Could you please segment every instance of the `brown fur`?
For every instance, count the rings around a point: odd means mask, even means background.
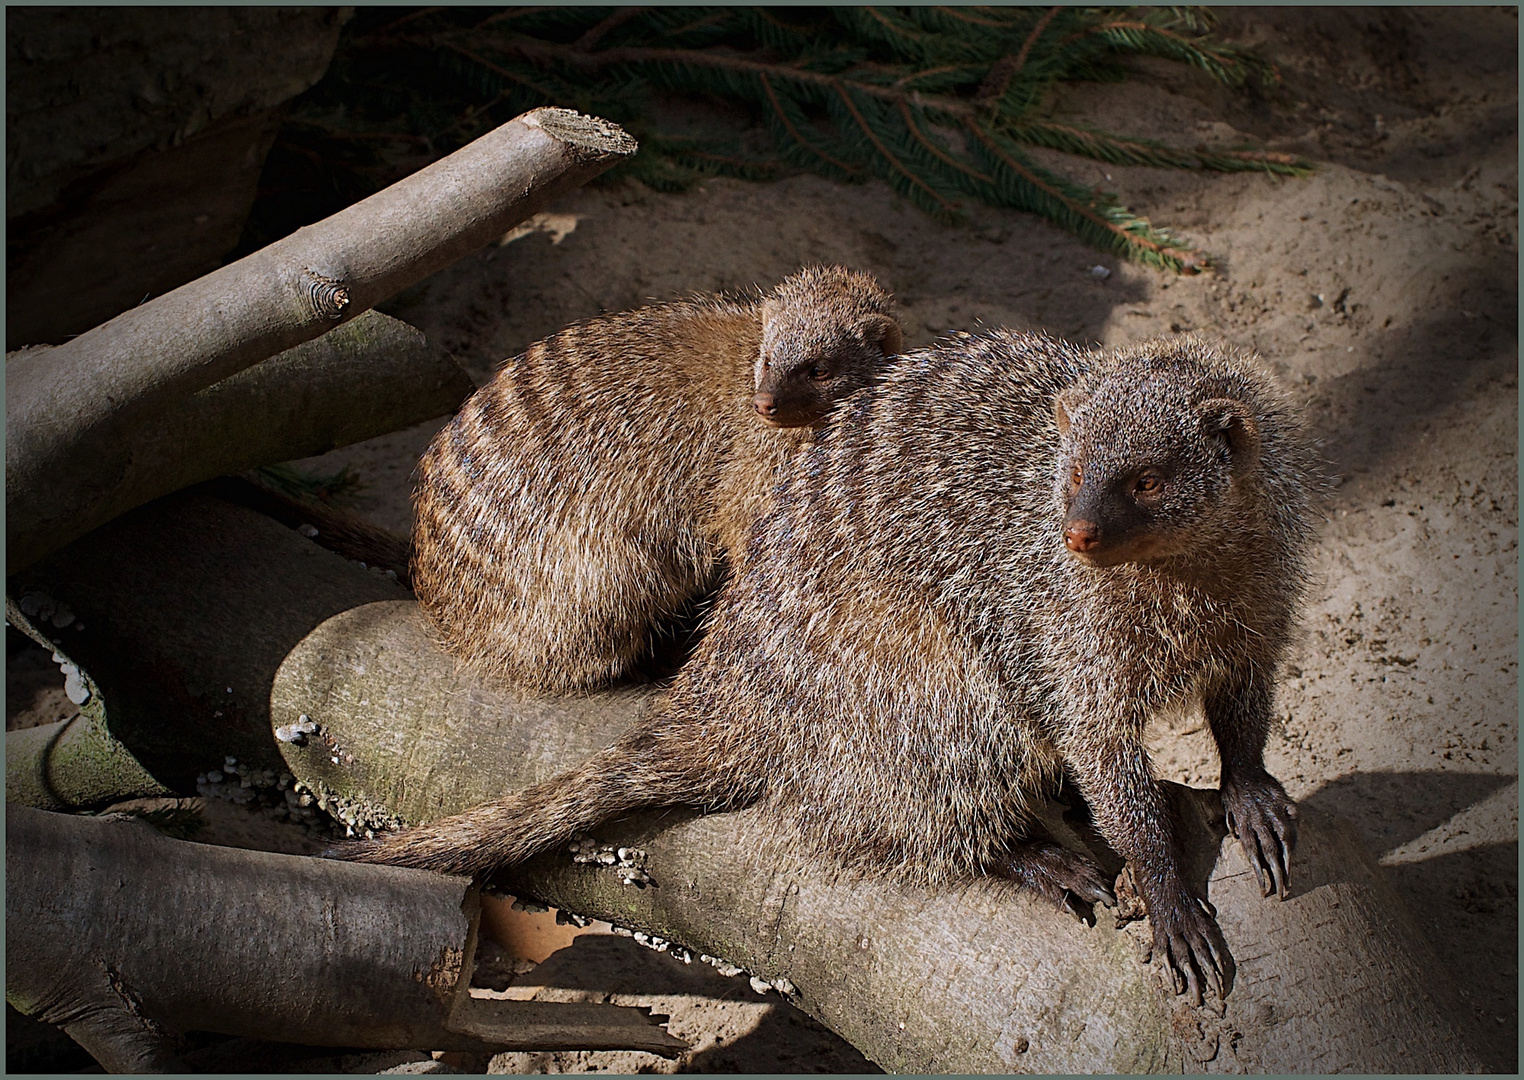
[[[830,428],[790,466],[775,509],[759,523],[744,563],[717,601],[707,638],[650,715],[618,743],[566,775],[459,816],[356,847],[350,858],[473,873],[513,863],[637,806],[687,803],[716,810],[756,802],[785,841],[858,870],[937,884],[990,872],[1089,901],[1111,899],[1092,862],[1038,841],[1026,806],[1066,771],[1086,797],[1101,835],[1130,863],[1161,953],[1182,988],[1231,987],[1232,961],[1213,918],[1181,877],[1170,816],[1151,770],[1142,732],[1151,713],[1200,696],[1222,756],[1224,805],[1261,878],[1283,888],[1296,810],[1262,764],[1276,670],[1290,637],[1310,537],[1312,462],[1292,409],[1255,365],[1192,337],[1091,354],[1041,336],[996,332],[957,336],[901,360],[878,387],[849,399]],[[1094,526],[1087,552],[1065,548],[1076,521]],[[1144,471],[1159,479],[1144,505],[1134,495]]]
[[[777,471],[826,417],[837,398],[872,381],[901,343],[888,295],[869,275],[834,267],[802,270],[762,299],[696,298],[588,320],[538,343],[505,365],[438,435],[421,460],[415,500],[413,587],[447,648],[483,674],[544,692],[561,693],[605,685],[627,672],[649,647],[651,633],[715,583],[724,560],[738,558],[751,524],[766,506]]]

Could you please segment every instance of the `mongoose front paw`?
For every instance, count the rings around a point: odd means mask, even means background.
[[[1193,1004],[1199,1006],[1203,998],[1203,985],[1209,981],[1221,1001],[1231,991],[1236,968],[1216,921],[1214,908],[1205,900],[1184,893],[1168,904],[1150,905],[1149,918],[1153,936],[1153,953],[1161,957],[1173,983],[1175,994],[1190,991]]]
[[[1290,853],[1296,845],[1298,809],[1278,781],[1267,773],[1247,778],[1227,778],[1221,792],[1228,830],[1240,843],[1256,875],[1263,896],[1269,896],[1273,890],[1283,901],[1288,895]]]
[[[1028,840],[1014,844],[992,869],[1001,875],[1053,901],[1057,907],[1088,922],[1087,913],[1076,904],[1115,906],[1116,900],[1101,869],[1089,856],[1072,851],[1053,842]]]

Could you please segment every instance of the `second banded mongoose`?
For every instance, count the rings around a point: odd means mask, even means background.
[[[936,884],[979,875],[1006,876],[1058,901],[1110,902],[1107,884],[1094,862],[1041,836],[1027,808],[1065,775],[1082,791],[1101,837],[1127,861],[1177,992],[1229,991],[1234,967],[1211,908],[1182,877],[1172,821],[1142,738],[1147,718],[1170,705],[1201,699],[1220,754],[1223,806],[1265,890],[1285,895],[1297,809],[1263,763],[1277,668],[1290,640],[1311,538],[1313,461],[1292,406],[1254,363],[1191,336],[1090,353],[1045,337],[1000,331],[956,336],[902,358],[878,386],[847,399],[832,426],[792,464],[734,579],[721,590],[699,650],[642,720],[614,745],[564,775],[461,815],[354,846],[344,857],[471,874],[510,865],[636,808],[684,803],[714,810],[757,804],[781,841],[858,871]]]
[[[748,529],[766,504],[777,471],[846,394],[873,381],[903,344],[889,294],[869,275],[839,266],[801,269],[760,299],[701,297],[594,318],[541,341],[505,364],[438,435],[421,459],[415,496],[412,586],[447,649],[483,674],[551,694],[585,690],[619,679],[643,656],[654,629],[715,584],[723,561],[738,559]]]

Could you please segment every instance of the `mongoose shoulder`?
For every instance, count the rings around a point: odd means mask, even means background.
[[[766,505],[779,468],[846,394],[874,380],[903,343],[888,293],[869,275],[837,266],[798,271],[761,298],[700,297],[587,320],[544,340],[505,364],[438,435],[420,461],[414,504],[412,587],[447,649],[481,673],[547,693],[586,690],[618,679],[646,653],[654,630],[714,584],[724,560],[738,558],[748,529]]]
[[[1169,814],[1142,738],[1148,716],[1181,699],[1201,698],[1221,756],[1224,807],[1266,890],[1284,893],[1297,811],[1263,761],[1277,666],[1289,642],[1311,538],[1313,463],[1293,408],[1256,365],[1192,336],[1090,353],[1042,336],[997,331],[957,336],[901,359],[878,386],[848,398],[831,427],[793,462],[734,577],[719,593],[706,639],[650,713],[621,741],[563,776],[461,815],[352,848],[349,857],[469,873],[511,864],[635,807],[682,803],[718,809],[758,803],[783,841],[860,871],[938,883],[984,874],[1005,876],[1059,900],[1111,901],[1098,867],[1040,834],[1027,808],[1066,774],[1085,796],[1100,834],[1128,862],[1148,910],[1156,949],[1181,989],[1231,988],[1233,963],[1211,910],[1183,879]]]

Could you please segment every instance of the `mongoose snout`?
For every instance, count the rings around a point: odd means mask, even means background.
[[[772,393],[759,392],[753,396],[753,406],[756,412],[766,421],[782,426],[795,426],[782,424],[778,414],[778,407],[776,398]]]
[[[1070,521],[1066,526],[1064,532],[1066,546],[1072,551],[1082,554],[1090,553],[1101,547],[1100,528],[1096,523],[1082,519]]]
[[[838,400],[876,378],[885,358],[899,353],[903,346],[902,332],[895,319],[882,312],[862,313],[866,305],[849,295],[817,299],[818,309],[809,311],[795,298],[789,318],[782,317],[784,296],[780,285],[779,296],[763,303],[765,326],[755,370],[754,410],[768,424],[782,428],[816,426],[825,421]]]

